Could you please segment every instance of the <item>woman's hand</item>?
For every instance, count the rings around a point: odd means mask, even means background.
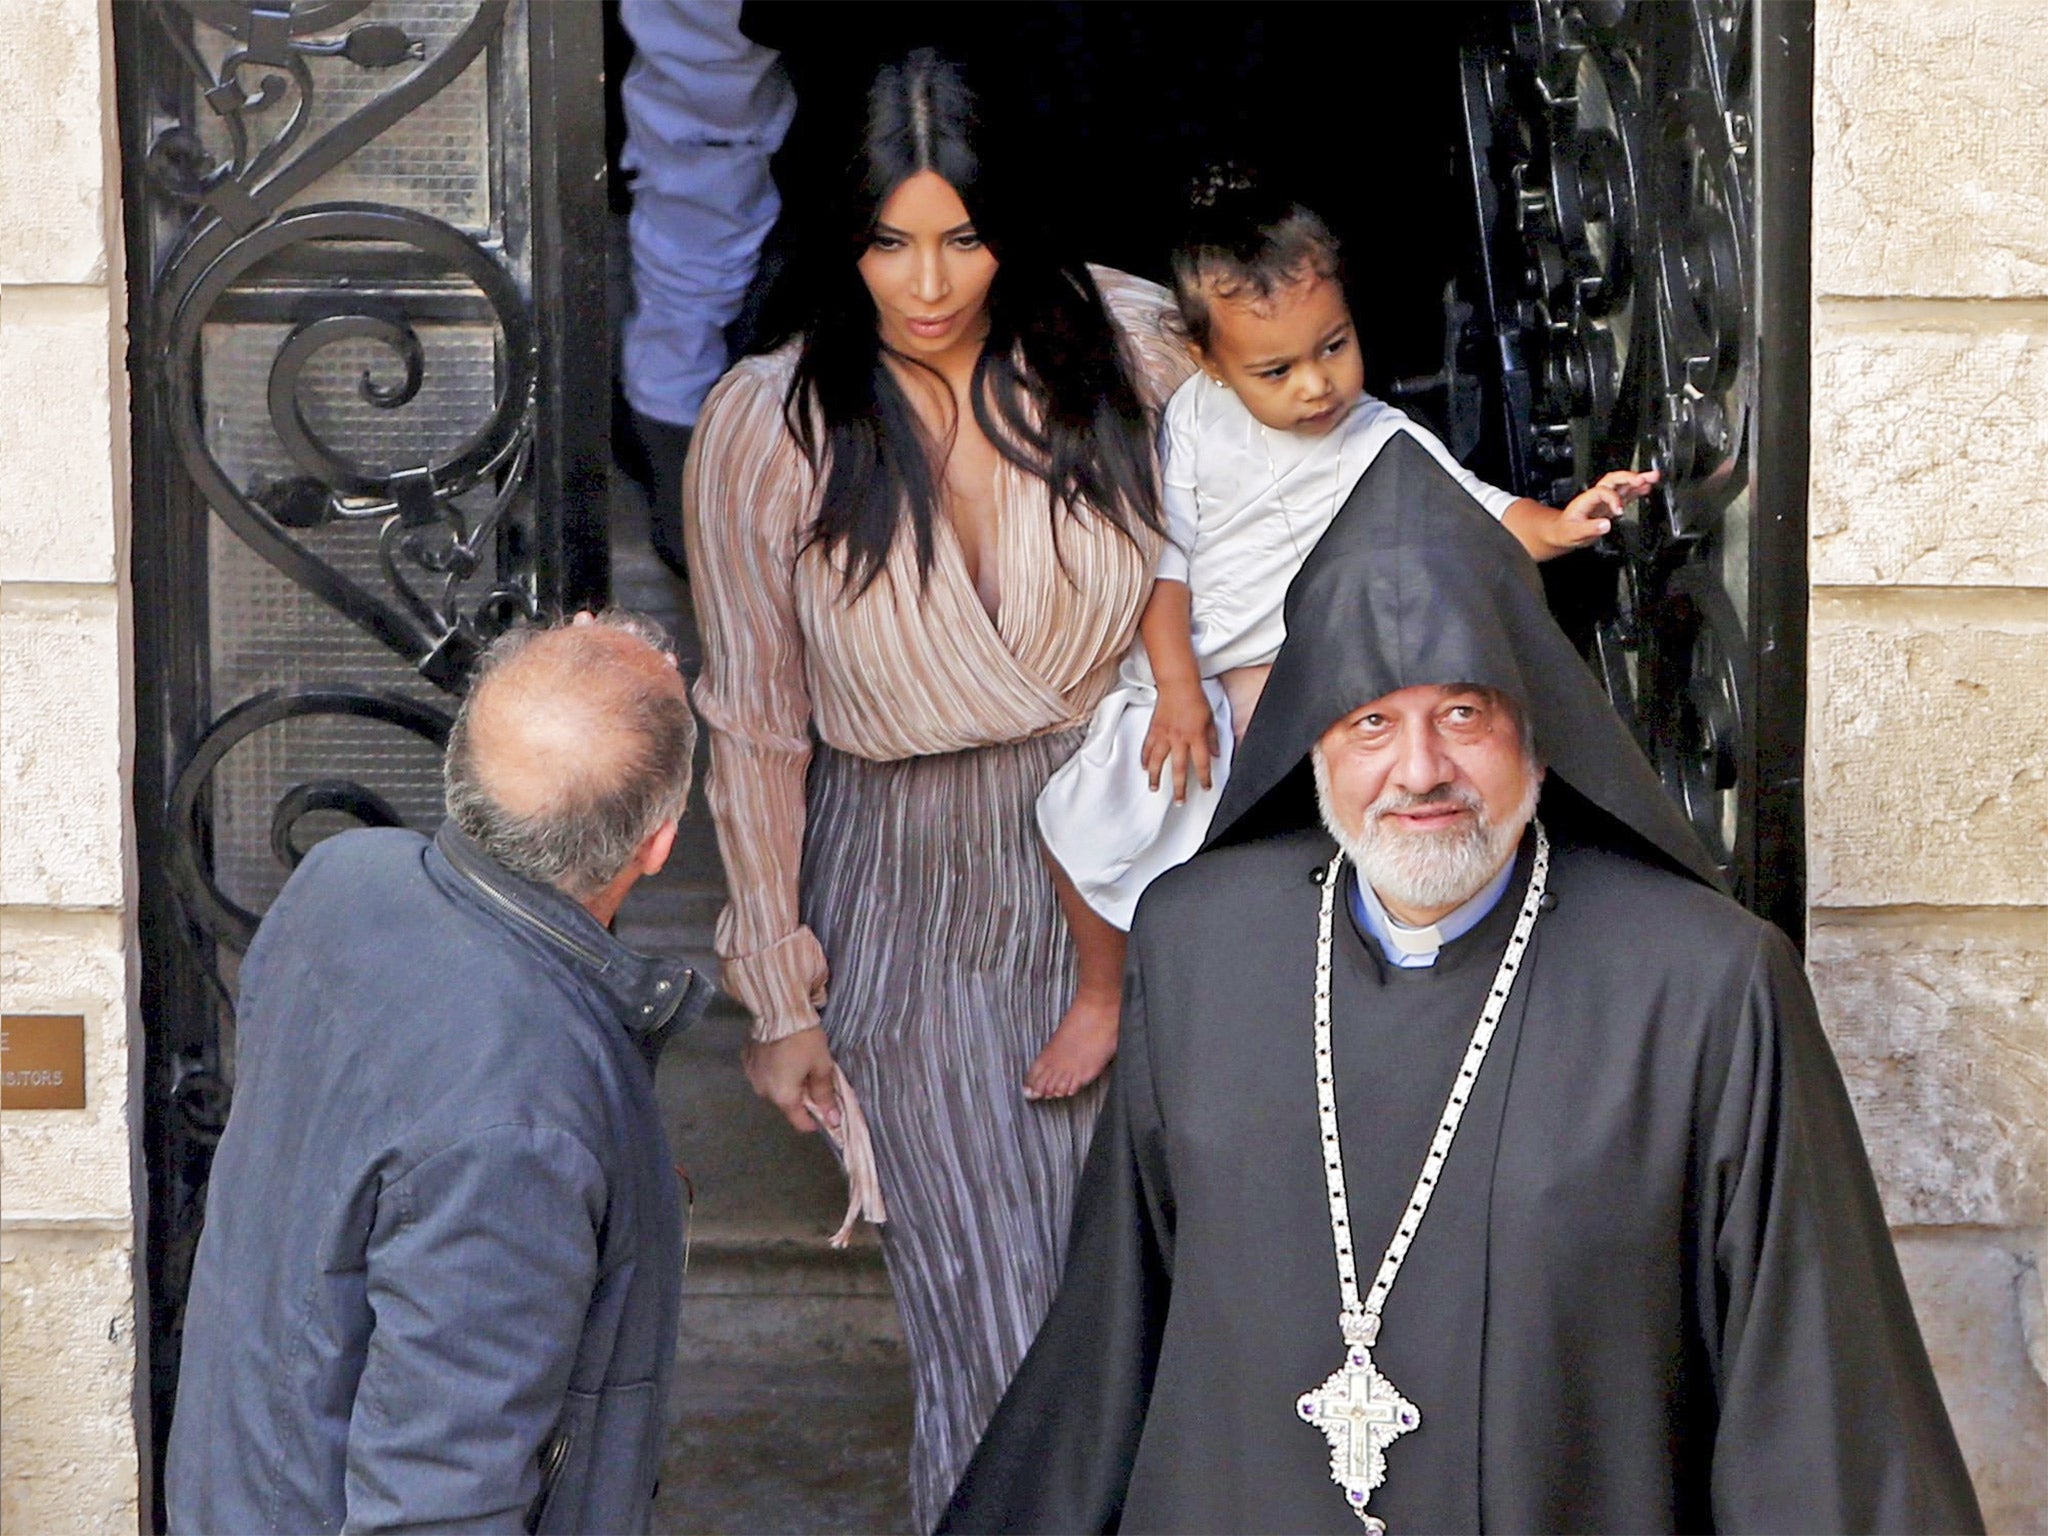
[[[1212,760],[1219,750],[1214,715],[1203,689],[1198,683],[1161,683],[1153,716],[1141,753],[1152,790],[1159,790],[1163,773],[1170,763],[1174,801],[1184,803],[1192,775],[1205,790],[1212,787]]]
[[[770,1043],[749,1042],[742,1056],[748,1081],[756,1093],[776,1106],[799,1132],[809,1133],[821,1128],[806,1101],[822,1114],[825,1124],[837,1132],[842,1122],[835,1087],[835,1066],[821,1028],[812,1027]]]

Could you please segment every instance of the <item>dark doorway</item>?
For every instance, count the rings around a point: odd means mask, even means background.
[[[986,122],[1036,177],[1045,224],[1078,256],[1160,280],[1182,185],[1205,159],[1234,156],[1284,174],[1341,234],[1373,391],[1424,420],[1490,481],[1558,501],[1603,469],[1633,463],[1665,468],[1668,488],[1609,547],[1547,567],[1554,605],[1743,898],[1798,936],[1804,922],[1800,808],[1804,654],[1806,6],[1785,4],[952,4],[750,0],[741,20],[750,38],[782,51],[799,107],[774,171],[785,205],[763,265],[802,256],[876,65],[923,45],[959,58],[983,88]],[[891,1341],[884,1280],[871,1247],[825,1261],[816,1244],[843,1200],[835,1168],[750,1095],[736,1064],[747,1021],[728,1009],[671,1056],[662,1084],[679,1153],[699,1176],[699,1255],[690,1277],[692,1392],[665,1477],[662,1515],[696,1530],[807,1529],[845,1516],[901,1520],[904,1366]],[[626,914],[650,943],[677,936],[707,954],[723,884],[708,826],[697,826],[678,861]],[[613,496],[617,593],[689,626],[687,593],[646,552],[643,505],[622,485]]]
[[[797,94],[797,116],[774,166],[785,209],[764,253],[764,274],[826,240],[812,224],[843,164],[874,68],[920,45],[963,62],[981,90],[988,134],[1034,184],[1045,227],[1072,255],[1159,279],[1189,173],[1215,157],[1255,163],[1324,215],[1344,242],[1354,309],[1365,343],[1368,388],[1426,421],[1479,474],[1511,491],[1560,504],[1609,468],[1658,467],[1659,493],[1598,549],[1545,567],[1554,606],[1741,899],[1799,938],[1804,926],[1803,826],[1807,229],[1811,101],[1811,6],[1802,0],[1675,0],[1671,3],[1329,3],[1201,4],[748,0],[741,29],[781,55]],[[773,284],[739,329],[783,330]]]
[[[1500,29],[1496,8],[1425,3],[1208,5],[983,3],[835,5],[817,0],[752,0],[741,19],[750,36],[781,51],[798,94],[798,117],[775,169],[789,209],[781,239],[803,239],[802,207],[816,206],[821,183],[835,174],[873,66],[917,46],[934,46],[965,64],[983,95],[991,134],[1031,179],[1046,226],[1083,258],[1161,280],[1186,178],[1208,159],[1239,158],[1278,176],[1328,219],[1343,241],[1370,336],[1374,391],[1441,365],[1443,288],[1472,244],[1471,193],[1459,175],[1458,48]]]

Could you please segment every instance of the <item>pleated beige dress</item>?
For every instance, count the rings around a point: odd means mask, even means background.
[[[1131,540],[1097,519],[1052,518],[1046,486],[1005,463],[997,473],[996,614],[983,607],[950,526],[940,521],[930,579],[921,583],[910,539],[899,538],[880,580],[851,601],[824,552],[800,548],[815,511],[818,482],[785,425],[782,406],[797,354],[794,346],[737,364],[706,400],[684,480],[685,536],[706,663],[693,694],[710,736],[709,797],[731,893],[716,934],[725,987],[753,1013],[755,1039],[769,1042],[820,1024],[865,1113],[888,1218],[881,1235],[915,1373],[916,1417],[910,1472],[913,1517],[930,1529],[1051,1302],[1101,1085],[1066,1101],[1025,1102],[1020,1081],[1072,998],[1074,955],[1040,853],[1032,808],[1047,779],[1072,752],[1135,634],[1162,542],[1150,533]],[[1156,412],[1193,366],[1165,325],[1165,290],[1119,273],[1093,269],[1148,407]]]

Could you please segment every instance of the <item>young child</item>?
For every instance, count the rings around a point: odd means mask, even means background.
[[[1225,167],[1197,183],[1186,236],[1172,256],[1177,304],[1199,369],[1168,401],[1161,436],[1168,540],[1135,644],[1078,751],[1050,780],[1037,803],[1038,822],[1080,958],[1077,998],[1025,1079],[1026,1097],[1064,1097],[1095,1079],[1114,1055],[1125,935],[1146,884],[1199,849],[1284,632],[1282,605],[1288,584],[1359,478],[1395,433],[1410,433],[1541,561],[1590,543],[1656,482],[1656,472],[1612,472],[1561,510],[1489,486],[1459,464],[1434,434],[1364,391],[1359,343],[1343,292],[1338,245],[1320,217]]]

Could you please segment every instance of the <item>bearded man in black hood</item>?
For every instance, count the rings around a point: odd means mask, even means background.
[[[1062,1290],[940,1526],[950,1531],[1976,1531],[1982,1520],[1918,1333],[1850,1106],[1792,945],[1721,893],[1711,862],[1545,607],[1533,568],[1516,545],[1420,448],[1397,439],[1369,470],[1288,593],[1288,633],[1203,855],[1151,887],[1134,924],[1116,1078],[1081,1189]]]

